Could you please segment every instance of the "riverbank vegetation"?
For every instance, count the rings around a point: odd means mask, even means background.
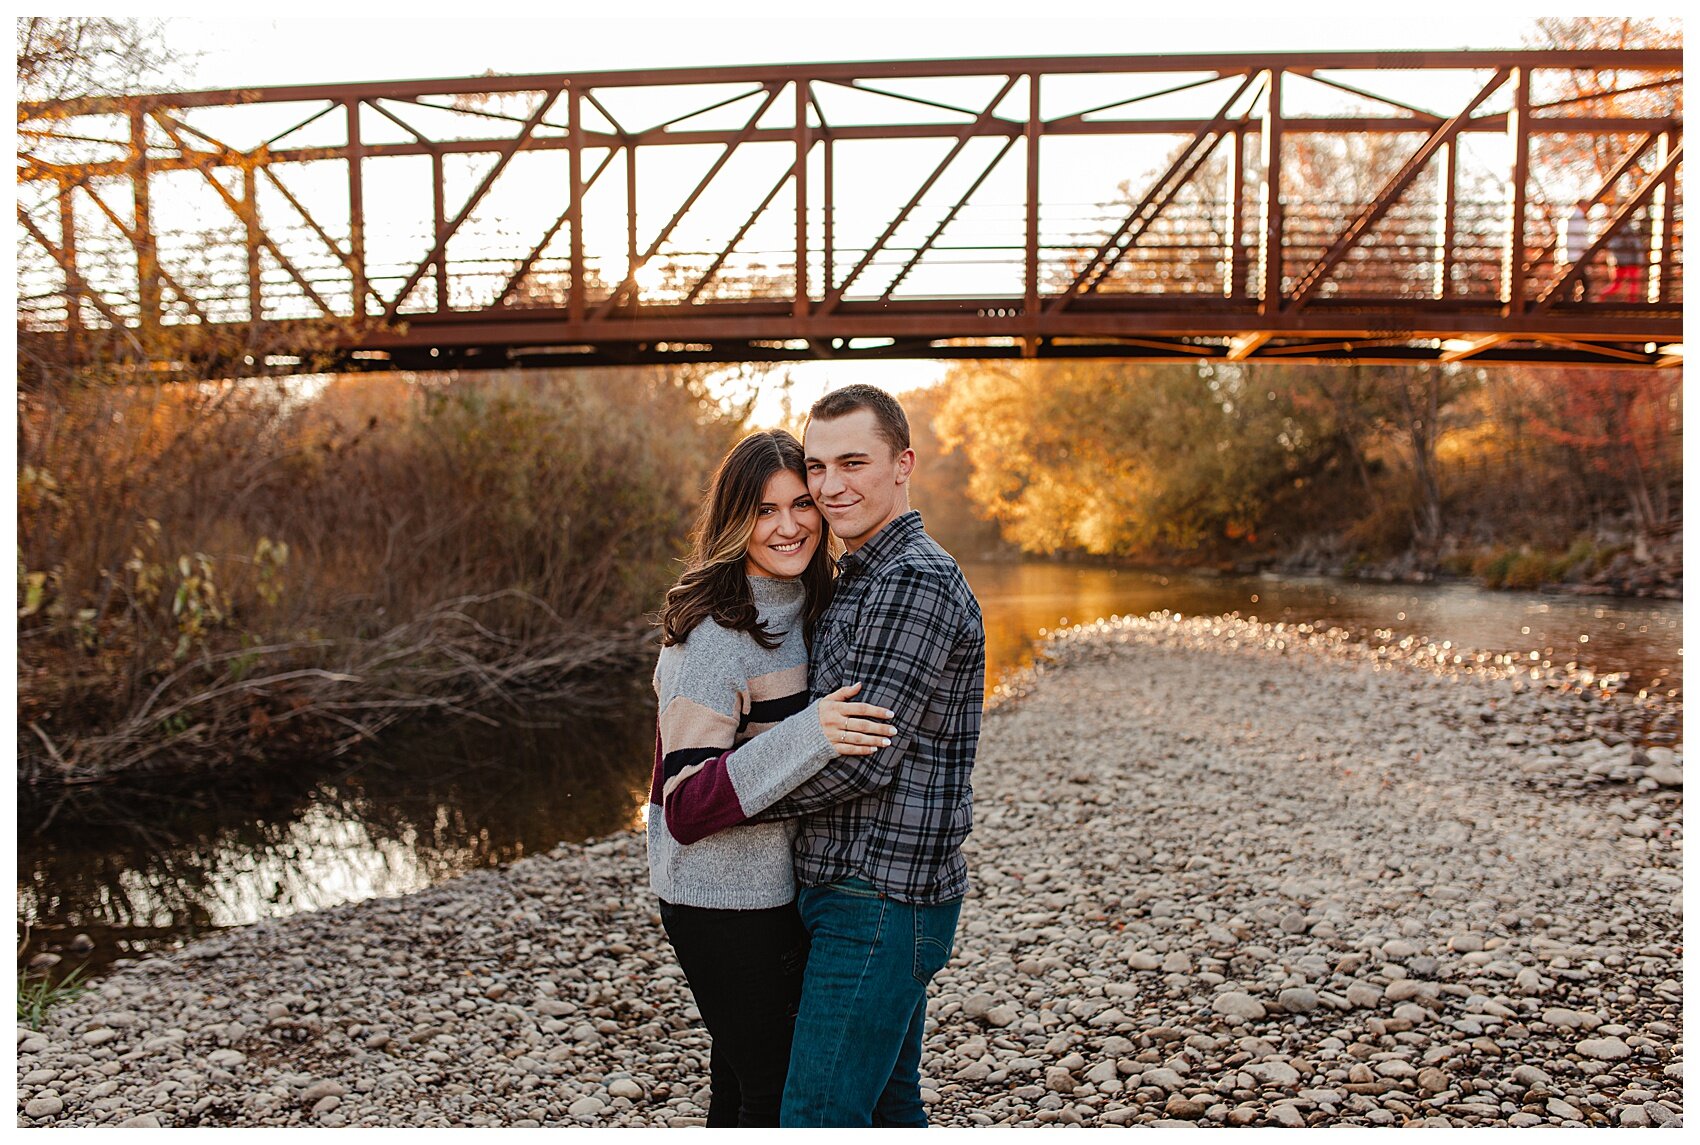
[[[229,764],[264,755],[344,750],[409,714],[480,711],[494,704],[581,693],[596,671],[645,656],[643,615],[659,597],[683,543],[705,470],[739,433],[744,413],[709,401],[699,373],[624,370],[442,377],[364,376],[135,387],[93,383],[42,388],[19,399],[19,778],[34,782],[85,782],[152,770]]]
[[[596,673],[646,657],[643,620],[672,574],[707,470],[743,428],[745,409],[716,402],[702,372],[592,371],[448,376],[366,375],[139,386],[82,381],[31,389],[19,399],[19,777],[53,785],[353,748],[400,718],[427,713],[490,713],[506,702],[581,694]],[[905,395],[921,454],[914,497],[936,535],[964,557],[1034,554],[1156,564],[1398,577],[1471,576],[1492,587],[1591,586],[1600,591],[1673,595],[1680,580],[1680,372],[1396,367],[964,362],[937,387]]]
[[[60,978],[54,978],[51,974],[19,971],[16,1002],[17,1020],[22,1027],[32,1031],[41,1030],[48,1012],[55,1007],[74,1001],[88,990],[83,981],[83,968],[79,967]]]
[[[967,496],[928,499],[942,532],[972,538],[989,523],[1022,553],[1098,557],[1148,563],[1310,571],[1420,579],[1441,574],[1477,577],[1491,587],[1532,588],[1554,583],[1585,584],[1614,592],[1675,595],[1681,572],[1681,378],[1678,370],[1242,365],[1145,365],[1105,362],[963,364],[924,398],[938,443],[959,453]]]

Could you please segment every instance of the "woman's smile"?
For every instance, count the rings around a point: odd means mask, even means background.
[[[764,490],[747,546],[746,571],[752,575],[789,579],[803,575],[821,539],[822,529],[821,517],[802,480],[790,470],[780,470],[770,478]]]

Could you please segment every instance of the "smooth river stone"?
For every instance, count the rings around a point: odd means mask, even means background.
[[[1388,985],[1384,992],[1385,999],[1391,1002],[1402,1002],[1421,997],[1436,998],[1439,992],[1438,985],[1413,978],[1396,979]]]
[[[54,1094],[48,1093],[30,1100],[25,1106],[24,1111],[26,1115],[32,1118],[39,1118],[55,1116],[63,1110],[64,1106],[61,1098]]]
[[[1265,1018],[1267,1011],[1263,1004],[1248,994],[1236,991],[1230,991],[1218,995],[1212,1000],[1211,1007],[1214,1012],[1245,1021],[1253,1021]]]
[[[1585,1056],[1599,1060],[1613,1061],[1626,1059],[1631,1056],[1633,1051],[1621,1038],[1613,1036],[1599,1039],[1586,1039],[1577,1044],[1577,1051]]]
[[[1278,1002],[1283,1010],[1290,1013],[1307,1013],[1316,1009],[1319,1004],[1319,1000],[1316,991],[1302,987],[1290,987],[1282,990],[1278,996]]]
[[[1370,983],[1355,982],[1347,987],[1345,997],[1348,1003],[1357,1008],[1375,1008],[1382,999],[1382,991]]]
[[[1148,1070],[1140,1077],[1140,1085],[1159,1087],[1171,1092],[1180,1089],[1186,1083],[1179,1073],[1172,1069],[1160,1067]]]
[[[568,1113],[576,1119],[583,1120],[592,1120],[601,1114],[607,1106],[600,1098],[593,1096],[585,1096],[574,1101],[568,1107]]]
[[[1242,1066],[1242,1071],[1249,1074],[1264,1084],[1285,1088],[1290,1088],[1298,1083],[1301,1075],[1292,1065],[1282,1061],[1266,1061]]]

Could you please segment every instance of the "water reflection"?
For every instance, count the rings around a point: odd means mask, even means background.
[[[1366,635],[1378,628],[1441,640],[1467,650],[1530,652],[1559,665],[1573,661],[1601,672],[1630,672],[1630,687],[1664,692],[1681,686],[1681,602],[1488,591],[1465,584],[1405,585],[1342,581],[1320,577],[1262,576],[1210,577],[1029,562],[963,565],[986,616],[989,676],[1031,660],[1035,634],[1041,629],[1091,621],[1109,615],[1140,615],[1167,609],[1187,615],[1241,614],[1267,621],[1323,622]]]
[[[87,959],[96,967],[213,929],[419,889],[448,876],[642,824],[653,750],[653,696],[645,673],[617,684],[592,712],[515,712],[499,728],[466,720],[398,735],[358,760],[313,769],[300,767],[253,773],[241,782],[129,792],[79,790],[54,807],[19,798],[19,917],[34,928],[28,954],[63,947],[79,932],[95,941],[92,954],[67,953],[62,971]],[[1173,575],[1033,563],[965,565],[987,621],[988,683],[1030,660],[1041,632],[1072,623],[1169,609],[1189,615],[1237,612],[1267,620],[1325,622],[1385,637],[1421,635],[1469,650],[1515,651],[1562,664],[1573,659],[1604,672],[1631,672],[1631,687],[1667,690],[1681,683],[1680,603],[1487,592],[1466,586],[1398,586],[1312,578]]]
[[[96,946],[87,958],[97,966],[213,929],[419,889],[458,872],[505,863],[566,841],[592,838],[637,825],[647,794],[653,738],[653,697],[646,680],[627,680],[588,716],[546,724],[555,713],[527,712],[503,727],[465,721],[391,739],[365,757],[335,769],[280,771],[231,783],[141,792],[80,790],[54,808],[20,798],[18,916],[32,928],[31,952],[62,947],[76,934],[87,934]],[[30,826],[51,816],[44,831]]]

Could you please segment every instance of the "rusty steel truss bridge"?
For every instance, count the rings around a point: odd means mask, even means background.
[[[164,374],[298,369],[431,369],[607,363],[928,357],[1124,357],[1146,359],[1678,365],[1682,356],[1681,51],[1519,50],[1073,57],[780,65],[508,76],[191,92],[20,106],[19,345]]]

